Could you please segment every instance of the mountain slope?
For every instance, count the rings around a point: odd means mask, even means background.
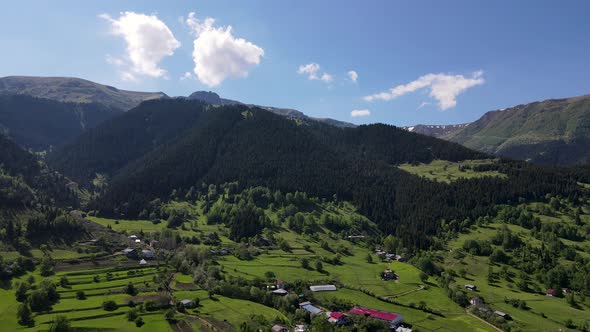
[[[417,133],[434,137],[444,139],[454,134],[469,125],[467,122],[466,124],[444,125],[421,125],[421,124],[413,126],[408,126],[402,128],[411,132]]]
[[[18,76],[9,76],[0,78],[0,93],[24,94],[32,96],[66,102],[83,103],[100,103],[109,107],[118,109],[122,111],[126,111],[136,106],[142,101],[151,99],[168,98],[163,92],[139,92],[122,90],[109,86],[96,83],[82,79],[65,77],[40,77]]]
[[[142,156],[160,145],[175,139],[183,134],[188,129],[193,126],[200,116],[203,108],[211,107],[203,103],[179,99],[175,99],[163,104],[156,100],[145,102],[135,109],[130,110],[121,116],[108,121],[99,126],[84,133],[74,142],[48,155],[47,162],[54,168],[61,171],[74,180],[83,184],[87,184],[99,174],[111,175],[131,161]]]
[[[518,159],[528,160],[538,164],[561,165],[581,164],[590,163],[590,95],[572,98],[562,99],[554,99],[516,106],[505,110],[488,112],[478,120],[461,130],[446,137],[450,140],[481,151]]]
[[[22,146],[36,150],[46,150],[51,147],[59,146],[71,141],[84,131],[122,113],[121,111],[100,104],[90,103],[85,104],[60,102],[52,100],[37,98],[25,95],[11,94],[0,94],[0,131]]]
[[[276,114],[293,119],[306,120],[311,120],[324,123],[338,127],[355,127],[355,125],[350,123],[345,122],[329,118],[320,118],[310,117],[299,111],[294,109],[255,105],[253,104],[249,104],[246,106],[261,108]],[[202,101],[206,103],[217,105],[243,105],[245,104],[238,101],[222,98],[216,93],[209,91],[198,91],[189,95],[188,99]]]
[[[50,155],[49,160],[68,176],[77,176],[88,184],[96,174],[84,173],[87,165],[97,168],[104,167],[103,171],[111,179],[100,196],[88,205],[101,215],[136,219],[155,198],[166,199],[172,193],[183,195],[192,187],[237,181],[241,188],[260,185],[285,192],[303,191],[315,196],[350,200],[358,207],[360,212],[377,223],[384,232],[399,235],[410,248],[426,248],[440,231],[440,220],[463,220],[493,213],[495,204],[543,196],[547,193],[568,197],[576,195],[579,188],[576,181],[553,172],[516,162],[499,162],[485,167],[507,175],[503,177],[481,177],[469,180],[459,180],[448,184],[429,181],[401,170],[395,166],[404,163],[427,163],[435,159],[454,161],[485,158],[490,156],[465,148],[458,144],[416,134],[388,125],[372,125],[353,128],[340,128],[313,121],[293,121],[259,108],[242,105],[213,106],[183,99],[149,101],[122,116],[111,120],[86,133],[75,143]],[[153,142],[160,130],[148,131],[133,129],[138,120],[162,117],[175,118],[175,114],[193,114],[194,118],[181,121],[170,120],[170,126],[160,127],[173,133]],[[124,141],[135,140],[132,145]]]
[[[37,160],[35,156],[19,147],[17,144],[0,134],[0,217],[6,213],[15,209],[19,210],[24,208],[33,209],[38,208],[40,204],[54,206],[76,205],[76,199],[74,193],[70,191],[67,185],[69,181],[59,174],[51,171],[47,167]]]

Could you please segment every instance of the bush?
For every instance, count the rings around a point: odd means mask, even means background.
[[[60,316],[56,316],[55,320],[52,323],[49,329],[50,332],[66,332],[71,331],[70,323],[67,317],[62,315],[58,315]]]
[[[86,298],[85,292],[83,291],[77,291],[76,294],[76,298],[79,300],[85,300]]]
[[[145,324],[142,318],[140,317],[138,317],[135,321],[136,327],[140,327],[144,325]]]
[[[113,311],[118,309],[118,306],[115,301],[110,300],[108,301],[103,302],[102,306],[105,311]]]
[[[128,321],[135,321],[139,316],[139,314],[137,310],[136,309],[132,309],[128,311],[126,315]]]

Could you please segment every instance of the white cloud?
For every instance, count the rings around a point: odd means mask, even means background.
[[[222,27],[214,27],[215,19],[211,18],[207,18],[203,21],[198,20],[195,13],[191,12],[185,22],[192,30],[195,36],[193,55],[193,60],[195,64],[194,71],[200,82],[210,87],[216,86],[222,83],[225,79],[246,77],[250,69],[259,64],[264,53],[262,48],[242,38],[233,37],[232,26]]]
[[[310,63],[308,64],[299,66],[298,70],[297,71],[298,74],[307,74],[309,80],[318,80],[319,78],[317,74],[317,73],[320,69],[320,68],[319,64],[315,63]]]
[[[189,80],[193,78],[193,74],[192,73],[187,71],[187,72],[184,73],[180,78],[181,81]]]
[[[351,70],[347,73],[349,77],[349,78],[352,82],[356,83],[358,78],[358,73],[356,71],[352,70]]]
[[[333,81],[333,76],[327,72],[319,73],[321,68],[319,64],[315,63],[311,63],[299,66],[297,73],[307,75],[309,80],[320,80],[329,83]]]
[[[320,79],[323,81],[328,83],[333,81],[333,79],[332,75],[331,75],[327,73],[323,73]]]
[[[363,117],[368,116],[371,114],[370,110],[366,109],[362,109],[358,110],[352,110],[351,112],[351,116],[354,117]]]
[[[180,42],[176,39],[167,25],[156,16],[132,12],[122,12],[117,20],[106,14],[101,14],[99,17],[108,21],[111,25],[112,33],[119,36],[123,37],[126,43],[126,54],[124,59],[113,57],[107,54],[107,62],[115,65],[119,67],[129,66],[129,69],[121,73],[123,79],[131,80],[135,80],[137,75],[144,75],[152,77],[165,77],[166,71],[160,67],[160,63],[164,57],[173,55],[176,49],[181,46]]]
[[[427,106],[432,105],[430,104],[432,103],[428,102],[425,101],[421,103],[417,108],[418,109],[420,109]]]
[[[483,77],[483,70],[472,73],[471,77],[465,77],[461,75],[435,74],[428,74],[406,84],[396,86],[387,91],[363,97],[364,100],[368,101],[381,100],[388,101],[423,88],[430,88],[429,96],[437,100],[440,109],[445,110],[456,106],[456,100],[457,96],[472,87],[486,83]]]

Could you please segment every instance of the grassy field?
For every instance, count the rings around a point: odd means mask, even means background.
[[[288,252],[277,249],[266,250],[251,260],[241,260],[233,255],[219,256],[217,260],[226,275],[241,276],[247,279],[264,278],[267,271],[275,273],[276,278],[290,282],[297,280],[303,280],[312,284],[316,281],[330,281],[344,285],[343,289],[325,296],[337,296],[349,299],[352,304],[391,310],[400,312],[409,324],[415,324],[423,330],[437,330],[448,331],[459,330],[490,331],[490,327],[471,316],[447,297],[443,289],[431,282],[425,288],[419,277],[420,271],[410,264],[395,261],[391,263],[383,262],[367,247],[361,243],[355,243],[345,240],[323,228],[316,235],[301,235],[284,227],[272,235],[288,242],[291,248]],[[181,290],[177,288],[173,295],[179,300],[184,298],[193,299],[198,296],[201,300],[201,305],[195,313],[220,324],[229,324],[235,327],[248,318],[248,314],[243,312],[244,305],[248,306],[249,312],[261,314],[272,321],[277,317],[285,318],[282,314],[274,309],[247,301],[215,296],[215,300],[210,300],[205,290]],[[208,225],[200,206],[183,202],[171,202],[166,208],[188,210],[189,217],[181,234],[191,236],[218,232],[224,247],[235,248],[237,244],[227,238],[227,230],[221,225]],[[110,225],[113,229],[130,233],[159,231],[165,226],[165,222],[155,225],[148,221],[119,220],[119,224],[110,219],[92,218],[90,219],[105,226]],[[355,217],[359,218],[352,205],[346,203],[338,206],[331,205],[322,207],[322,211],[348,219]],[[382,281],[379,276],[387,267],[392,269],[400,276],[398,281]],[[424,301],[429,308],[442,313],[443,317],[434,316],[421,310],[410,307]],[[176,274],[176,283],[188,284],[192,283],[192,276]],[[328,264],[324,259],[333,257],[340,251],[341,264]],[[310,261],[311,269],[303,269],[300,262],[304,257]],[[389,297],[401,305],[396,305],[378,300],[378,297]],[[276,220],[276,213],[270,210],[265,210],[270,219]],[[315,267],[318,261],[322,261],[323,269],[319,272]],[[321,246],[323,242],[328,244],[328,250]],[[373,262],[366,261],[369,253]],[[361,290],[373,295],[365,294]]]
[[[456,285],[475,284],[479,290],[471,295],[480,297],[495,310],[499,310],[508,313],[513,319],[515,325],[522,331],[549,331],[565,328],[565,320],[570,319],[579,326],[590,317],[590,300],[578,301],[577,307],[570,306],[565,298],[548,297],[544,295],[545,287],[532,277],[529,282],[529,288],[538,290],[538,292],[522,292],[514,285],[514,281],[507,278],[498,278],[494,283],[489,283],[487,279],[488,271],[490,265],[488,257],[471,255],[463,252],[464,258],[457,254],[466,240],[490,240],[505,224],[498,222],[481,227],[477,227],[468,233],[462,234],[448,244],[448,251],[439,253],[444,257],[443,265],[457,272],[462,269],[466,271],[465,277],[456,276]],[[542,202],[533,204],[523,205],[544,223],[557,223],[572,224],[571,218],[557,211],[551,216],[543,215],[538,212]],[[514,225],[506,225],[512,232],[520,237],[525,243],[538,248],[542,245],[541,241],[532,236],[530,231],[522,227]],[[565,245],[574,245],[580,255],[587,256],[590,245],[590,241],[576,242],[560,239]],[[505,298],[524,300],[529,308],[525,310],[516,308],[504,301]],[[510,266],[498,263],[491,265],[496,273],[505,268],[511,275],[516,276],[518,271]],[[587,221],[588,216],[584,215],[581,219]]]
[[[410,164],[403,164],[398,167],[407,172],[432,180],[449,183],[457,180],[461,178],[469,179],[472,178],[478,178],[488,176],[501,177],[506,178],[506,175],[500,173],[495,171],[476,172],[471,168],[481,165],[491,164],[494,160],[472,160],[460,162],[453,162],[441,160],[435,160],[428,164],[420,164],[415,166]]]

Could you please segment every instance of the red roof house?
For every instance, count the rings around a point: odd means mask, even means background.
[[[555,289],[547,289],[546,291],[546,295],[549,296],[555,296],[556,294],[556,293]]]
[[[403,316],[397,313],[395,313],[366,308],[364,307],[356,306],[350,310],[348,314],[358,315],[372,318],[390,322],[391,326],[396,326],[400,324],[403,320]]]

